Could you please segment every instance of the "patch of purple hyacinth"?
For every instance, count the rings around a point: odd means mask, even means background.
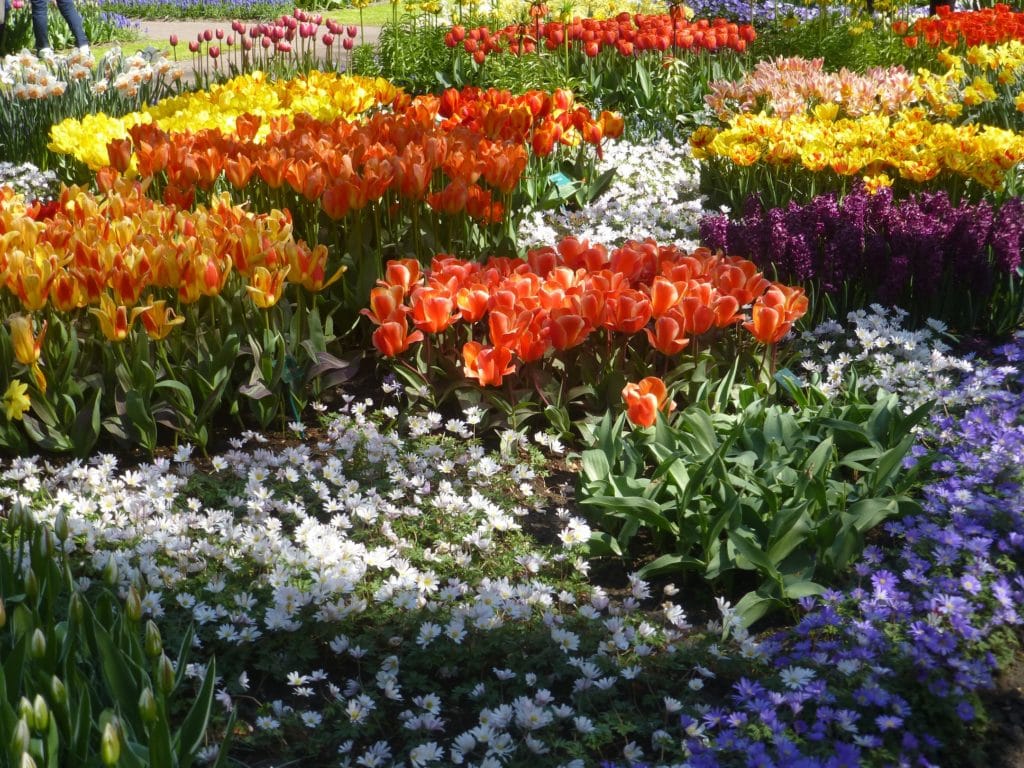
[[[743,216],[735,221],[724,215],[705,216],[700,225],[701,241],[709,247],[748,258],[763,268],[776,271],[780,279],[815,283],[825,293],[836,294],[852,284],[865,292],[867,300],[927,313],[937,299],[955,290],[959,302],[968,288],[975,302],[985,302],[996,286],[997,281],[1020,267],[1024,253],[1024,200],[1014,197],[997,209],[987,202],[953,204],[945,192],[922,193],[903,200],[894,200],[888,188],[871,195],[861,186],[840,200],[835,194],[821,195],[805,205],[791,202],[786,208],[766,209],[753,198]]]
[[[992,686],[997,664],[993,642],[1024,624],[1024,330],[995,352],[996,362],[964,380],[960,388],[1001,387],[985,404],[956,415],[938,414],[932,420],[909,463],[934,450],[933,481],[921,494],[922,512],[886,524],[887,543],[867,547],[846,588],[799,601],[803,614],[796,624],[765,638],[763,666],[749,667],[733,685],[729,706],[682,715],[678,727],[690,753],[684,765],[702,768],[725,766],[771,766],[832,768],[874,765],[944,766],[952,750],[964,749],[970,724],[979,716],[977,692]]]

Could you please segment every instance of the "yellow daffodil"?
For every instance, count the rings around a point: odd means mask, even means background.
[[[6,390],[2,399],[2,403],[6,419],[10,421],[22,420],[24,413],[28,411],[31,406],[31,402],[27,394],[28,389],[27,385],[18,380],[12,380]]]

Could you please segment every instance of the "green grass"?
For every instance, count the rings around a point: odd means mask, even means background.
[[[376,3],[363,9],[363,24],[367,26],[382,26],[393,19],[392,3]],[[359,9],[353,8],[348,8],[330,12],[327,16],[339,23],[346,24],[360,24]],[[400,6],[399,13],[399,19],[406,15]]]

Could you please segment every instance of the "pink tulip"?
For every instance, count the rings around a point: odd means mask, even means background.
[[[323,44],[327,47],[332,47],[334,40],[334,36],[329,33],[324,33],[322,40]]]
[[[229,47],[234,45],[234,35],[232,34],[228,34],[226,39],[226,43]]]
[[[261,46],[265,49],[269,49],[273,44],[273,40],[268,36],[264,36],[261,40]]]
[[[202,32],[202,37],[206,42],[210,42],[213,38],[213,33],[211,29],[207,29]]]
[[[292,49],[290,43],[283,41],[277,43],[276,50],[281,53],[290,53]]]
[[[223,40],[225,34],[223,29],[218,28],[215,33],[216,38],[219,40]]]
[[[249,38],[243,38],[242,41],[243,50],[248,51],[252,50],[254,46],[253,41]]]
[[[175,34],[171,34],[169,38],[169,42],[172,47],[176,47],[179,42],[178,36]]]
[[[197,53],[200,49],[200,44],[195,41],[190,41],[188,44],[189,51],[193,53]]]
[[[209,49],[209,54],[213,59],[217,59],[220,54],[220,47],[217,45],[212,45]]]
[[[357,26],[353,25],[349,25],[346,29],[346,33],[350,38],[354,38],[357,36],[358,30]]]
[[[343,39],[342,44],[345,50],[352,50],[353,46],[353,39],[348,37]]]

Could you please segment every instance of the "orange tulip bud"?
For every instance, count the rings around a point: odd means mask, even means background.
[[[668,397],[666,386],[660,378],[654,377],[646,377],[638,383],[629,383],[622,389],[622,396],[627,408],[627,418],[632,424],[642,427],[651,427],[655,422],[659,411],[671,412],[676,407]]]
[[[37,363],[41,356],[41,350],[48,324],[44,321],[38,336],[34,336],[32,318],[21,314],[11,315],[8,321],[11,329],[12,342],[15,359],[23,365],[31,366]]]

